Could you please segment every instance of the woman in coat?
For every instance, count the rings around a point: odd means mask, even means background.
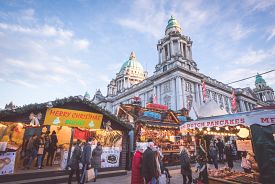
[[[92,166],[94,169],[95,176],[94,183],[96,180],[96,178],[98,174],[98,168],[101,168],[101,157],[103,150],[102,152],[102,147],[100,143],[101,142],[98,142],[96,147],[92,152]]]
[[[181,173],[183,177],[183,184],[186,184],[187,180],[187,176],[188,178],[188,184],[191,184],[192,182],[192,172],[191,168],[190,159],[186,149],[184,148],[183,147],[180,153],[180,159],[181,169]]]
[[[131,180],[131,184],[142,184],[144,183],[143,176],[141,174],[142,158],[143,151],[142,147],[138,146],[137,145],[137,149],[133,157],[132,162],[132,171]]]
[[[79,165],[81,158],[82,153],[81,148],[80,146],[81,142],[80,140],[77,140],[72,156],[69,162],[69,165],[67,165],[71,168],[69,176],[68,184],[71,184],[71,181],[74,173],[76,173],[76,178],[78,183],[80,183],[80,174]]]

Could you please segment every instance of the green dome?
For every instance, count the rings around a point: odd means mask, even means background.
[[[172,15],[168,22],[168,25],[166,27],[166,31],[171,28],[175,27],[180,29],[181,30],[180,24],[178,22]]]
[[[137,69],[143,71],[143,68],[139,61],[136,60],[135,53],[133,52],[131,52],[131,54],[129,58],[130,59],[125,62],[124,63],[121,68],[120,71],[121,72],[125,70],[127,68]]]
[[[263,83],[267,83],[265,81],[259,73],[258,75],[257,73],[256,78],[255,84]]]

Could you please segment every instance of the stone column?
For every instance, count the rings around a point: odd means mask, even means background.
[[[177,53],[180,54],[181,54],[180,45],[180,41],[178,39],[178,46]]]
[[[203,104],[203,99],[202,86],[203,85],[199,84],[199,88],[200,98],[200,104]]]
[[[187,91],[186,93],[186,88],[185,79],[183,78],[181,78],[182,91],[182,95],[183,107],[186,108],[187,108],[187,100],[186,96],[188,95],[186,95]]]
[[[189,57],[192,61],[192,53],[191,44],[189,47]]]
[[[176,79],[176,83],[177,99],[177,110],[179,110],[183,108],[183,95],[181,78],[179,77],[177,77]]]
[[[168,56],[167,54],[168,59],[167,60],[171,59],[170,58],[170,43],[169,42],[165,45],[167,45]]]
[[[187,44],[185,44],[185,58],[188,59],[188,53]]]
[[[161,104],[161,84],[159,84],[158,87],[158,95],[157,100],[158,104]]]
[[[144,105],[146,108],[146,104],[148,103],[148,94],[149,93],[145,92],[145,98],[144,96],[145,100],[144,98],[145,105]]]
[[[162,60],[161,55],[161,49],[159,49],[159,63],[160,65],[162,63],[161,58]]]
[[[175,87],[176,85],[175,80],[173,77],[170,81],[171,85],[171,94],[172,92],[171,101],[171,108],[172,110],[176,110],[177,105],[176,98],[176,94]]]
[[[239,100],[240,104],[240,108],[241,112],[244,112],[245,110],[244,104],[243,100]]]
[[[195,94],[196,102],[199,107],[200,104],[199,91],[199,84],[197,83],[195,83]]]
[[[171,47],[171,56],[172,56],[176,55],[174,53],[174,47],[173,40],[170,41]]]

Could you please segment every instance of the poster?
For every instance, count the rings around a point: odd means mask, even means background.
[[[253,150],[251,140],[236,140],[237,148],[238,151],[243,151],[252,152],[253,154]]]
[[[5,153],[0,153],[0,175],[10,174],[14,173],[15,162],[16,152],[7,152]]]
[[[103,152],[101,156],[101,168],[115,167],[119,167],[120,151],[119,147],[109,148],[110,147],[106,147],[104,148],[103,146]]]

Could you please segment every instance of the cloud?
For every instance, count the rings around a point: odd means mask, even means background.
[[[141,0],[135,0],[130,9],[130,16],[128,13],[126,17],[117,19],[116,23],[124,27],[135,30],[139,32],[148,34],[154,37],[159,39],[163,35],[165,27],[170,16],[172,15],[180,22],[184,22],[184,26],[189,29],[195,29],[199,27],[203,24],[211,22],[215,20],[214,16],[210,16],[216,13],[214,6],[209,12],[202,5],[202,1],[188,1],[184,2],[180,0],[171,2],[169,1],[163,1]],[[210,19],[208,18],[213,17]]]
[[[269,59],[275,59],[272,57],[275,57],[275,46],[269,50],[261,50],[263,49],[257,50],[253,50],[246,53],[239,58],[234,62],[236,64],[245,65],[247,66],[262,62],[269,61]]]
[[[246,37],[252,32],[255,30],[252,28],[247,28],[242,26],[241,24],[237,24],[234,28],[230,30],[230,35],[234,40],[238,40],[237,41],[242,39]]]
[[[0,69],[1,82],[13,84],[22,86],[26,88],[36,88],[39,86],[48,86],[70,84],[79,85],[86,89],[89,85],[85,81],[86,77],[90,79],[94,71],[90,64],[81,57],[82,56],[81,51],[87,49],[90,44],[89,40],[84,38],[79,38],[75,35],[74,31],[60,27],[60,22],[58,25],[38,24],[29,25],[24,22],[20,23],[12,23],[0,22],[0,32],[5,36],[0,36],[0,54],[1,58],[0,65],[1,71]],[[28,10],[21,11],[21,19],[36,19],[34,10],[30,9]]]
[[[259,0],[261,1],[257,0],[246,0],[245,2],[247,6],[250,10],[251,12],[256,11],[264,11],[275,6],[275,0]]]
[[[81,50],[85,50],[89,47],[90,43],[89,41],[85,39],[80,39],[82,40],[75,40],[74,43],[77,49]]]

